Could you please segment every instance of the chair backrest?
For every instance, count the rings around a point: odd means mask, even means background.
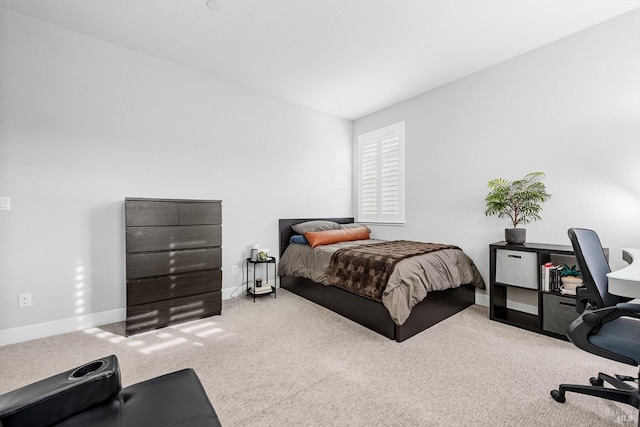
[[[608,281],[607,274],[611,271],[599,238],[593,230],[577,228],[572,228],[567,231],[572,244],[580,272],[588,292],[591,304],[598,308],[602,308],[614,305],[620,302],[620,297],[608,293]]]

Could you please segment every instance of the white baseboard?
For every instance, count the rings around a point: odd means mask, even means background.
[[[234,296],[237,296],[238,292],[242,292],[237,288],[223,288],[221,289],[222,293],[221,295],[223,300],[230,299]]]
[[[50,336],[75,331],[117,322],[124,321],[126,317],[126,309],[122,308],[69,318],[19,327],[4,330],[0,330],[0,346],[17,343]],[[232,298],[232,294],[238,288],[222,288],[222,297],[223,300]],[[275,281],[271,280],[269,284],[273,285]]]
[[[126,310],[123,308],[84,315],[63,319],[19,327],[4,330],[0,330],[0,345],[5,345],[12,344],[49,336],[81,330],[97,326],[123,321],[126,315]]]
[[[490,303],[489,296],[488,294],[481,294],[476,292],[475,298],[475,302],[476,304],[484,306],[489,307]]]

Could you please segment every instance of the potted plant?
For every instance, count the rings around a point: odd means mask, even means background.
[[[524,225],[540,219],[541,204],[552,196],[546,192],[546,187],[540,180],[545,177],[543,172],[531,172],[520,180],[510,181],[500,178],[489,180],[488,185],[490,191],[485,199],[486,205],[485,216],[492,216],[496,215],[500,218],[508,217],[514,227],[505,229],[505,239],[507,243],[516,244],[523,244],[526,239],[526,229],[516,227],[520,224]]]
[[[561,278],[563,289],[565,293],[574,294],[577,287],[582,285],[583,281],[581,277],[580,271],[578,271],[576,265],[570,267],[565,263],[560,271]]]

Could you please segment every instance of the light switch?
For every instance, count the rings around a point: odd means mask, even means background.
[[[6,197],[0,196],[0,211],[10,211],[10,197]]]

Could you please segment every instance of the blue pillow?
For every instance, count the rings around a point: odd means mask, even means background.
[[[308,246],[308,242],[304,235],[296,234],[297,235],[292,235],[290,239],[290,243],[303,244],[307,244]]]

